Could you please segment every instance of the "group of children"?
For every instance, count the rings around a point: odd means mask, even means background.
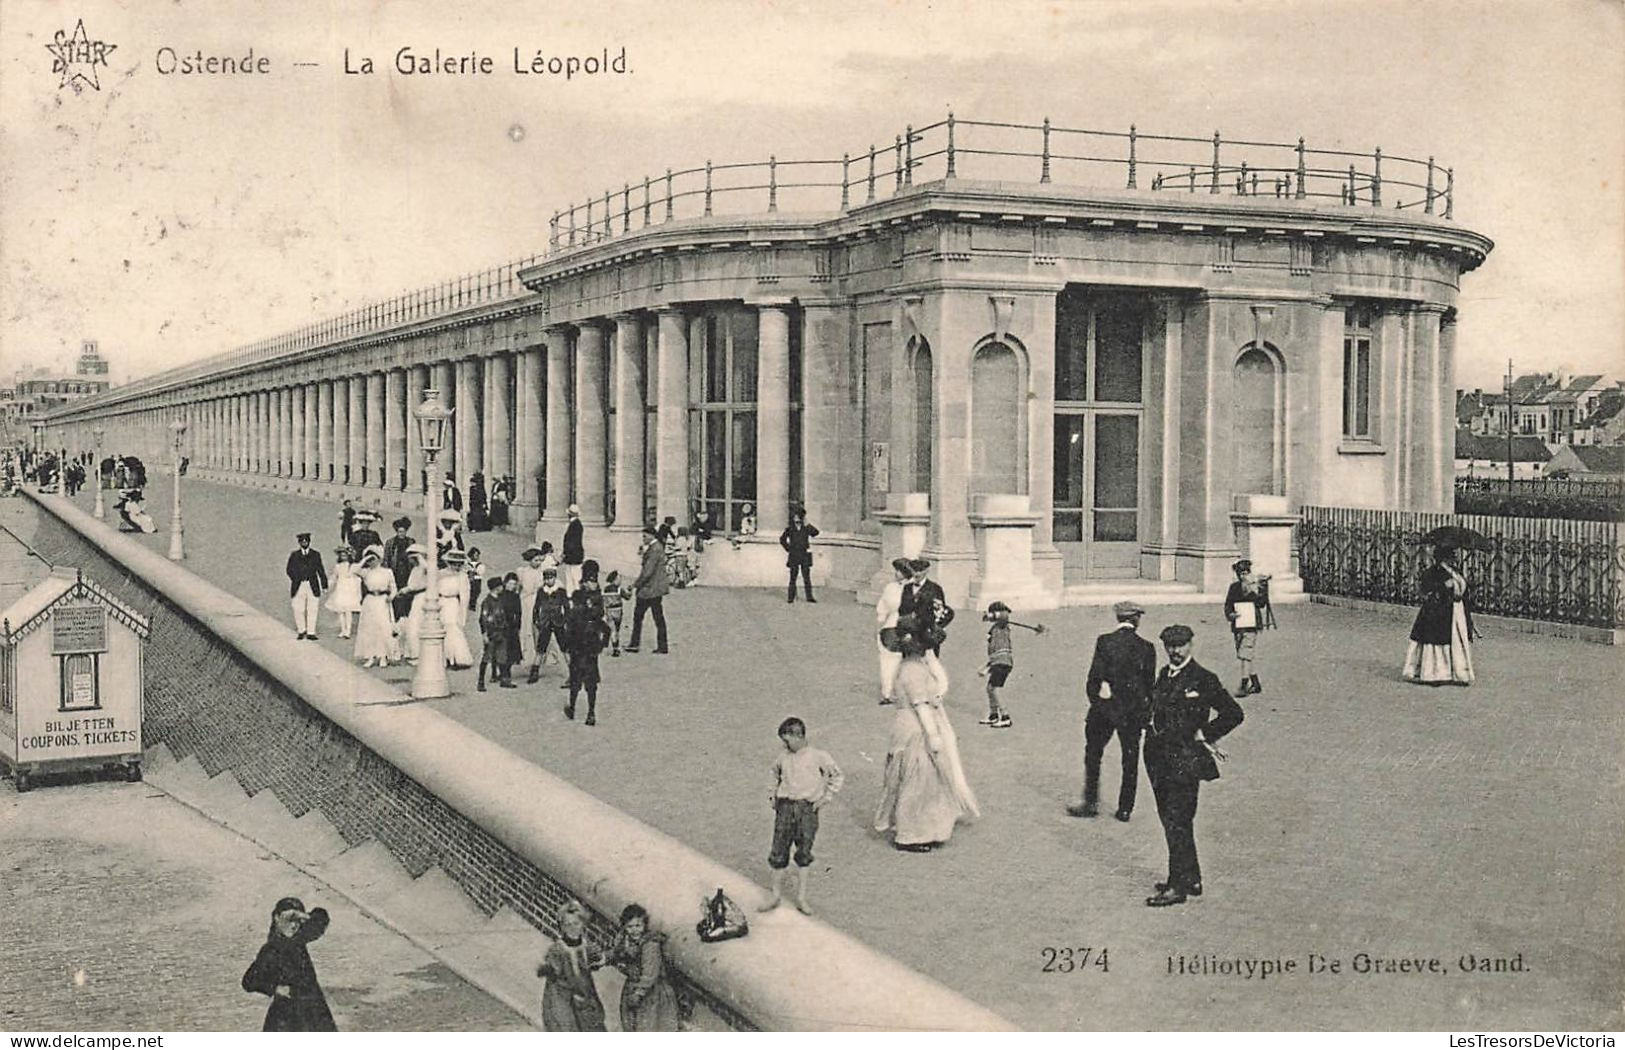
[[[625,601],[632,591],[621,583],[618,572],[610,571],[601,582],[599,562],[589,559],[581,563],[579,585],[569,592],[559,583],[557,564],[541,564],[542,585],[536,592],[530,616],[534,652],[529,681],[538,681],[541,663],[555,642],[568,662],[566,718],[574,720],[580,694],[585,691],[587,702],[586,726],[596,726],[597,693],[601,678],[598,658],[606,647],[612,647],[612,656],[620,656],[620,635]],[[482,639],[476,690],[486,691],[487,671],[499,688],[516,688],[512,668],[524,658],[520,634],[525,621],[519,572],[510,572],[502,576],[490,576],[478,616]]]

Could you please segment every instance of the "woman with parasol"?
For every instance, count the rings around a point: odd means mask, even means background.
[[[943,709],[941,689],[923,656],[935,641],[929,619],[912,614],[900,617],[896,625],[882,630],[882,644],[900,653],[903,659],[896,678],[899,708],[893,720],[884,773],[883,792],[874,823],[877,831],[893,830],[893,844],[899,850],[925,853],[947,842],[960,819],[975,819],[980,813],[962,767],[955,733]]]
[[[1457,564],[1457,549],[1484,545],[1484,538],[1472,530],[1457,526],[1444,526],[1424,535],[1422,542],[1431,546],[1433,563],[1423,572],[1419,582],[1421,605],[1410,635],[1410,642],[1403,670],[1404,680],[1436,686],[1447,684],[1470,685],[1474,679],[1471,654],[1471,642],[1475,634],[1468,605],[1468,583]]]

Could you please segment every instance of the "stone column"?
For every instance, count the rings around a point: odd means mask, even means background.
[[[283,469],[282,422],[282,391],[275,388],[267,392],[267,466],[266,473],[272,477],[281,476]]]
[[[488,437],[490,453],[488,481],[493,486],[497,479],[512,473],[512,429],[510,417],[513,390],[510,359],[508,355],[499,353],[486,359],[491,397],[485,416],[485,427]]]
[[[364,473],[364,483],[371,488],[384,488],[386,483],[385,384],[384,372],[367,373],[365,381],[365,399],[366,461]]]
[[[566,510],[571,501],[572,483],[572,439],[569,373],[569,331],[562,326],[544,330],[544,343],[546,347],[546,496],[543,518],[552,523],[566,520]]]
[[[385,373],[384,430],[384,470],[379,486],[387,491],[400,491],[404,489],[403,481],[406,441],[405,425],[406,413],[405,390],[405,372],[399,368],[391,368]]]
[[[249,471],[257,475],[263,472],[264,451],[263,432],[263,393],[256,391],[245,395],[247,415]]]
[[[759,533],[775,536],[787,526],[790,487],[789,412],[791,397],[789,386],[789,311],[784,305],[760,305],[758,309],[759,340],[757,390],[757,468],[756,489]]]
[[[529,346],[519,355],[518,410],[520,437],[516,468],[518,489],[516,506],[524,506],[524,516],[515,515],[515,520],[523,524],[533,524],[542,503],[541,481],[545,466],[544,451],[545,421],[544,396],[544,349],[539,346]]]
[[[433,387],[438,391],[441,404],[445,407],[455,409],[457,404],[455,394],[454,376],[455,364],[449,361],[439,361],[434,364],[431,371]],[[445,477],[456,482],[458,465],[457,460],[458,455],[456,437],[457,424],[455,414],[444,436],[445,446],[439,458]]]
[[[1438,347],[1438,363],[1439,384],[1436,395],[1440,402],[1441,417],[1444,421],[1443,447],[1439,449],[1441,476],[1439,490],[1436,494],[1436,509],[1447,512],[1454,511],[1454,406],[1455,355],[1457,315],[1455,309],[1449,309],[1441,316]]]
[[[284,471],[284,476],[291,479],[298,476],[297,467],[298,449],[301,445],[297,441],[294,427],[295,413],[295,388],[290,386],[282,390],[282,436]]]
[[[364,483],[366,459],[366,415],[365,404],[366,378],[362,375],[354,375],[345,380],[347,408],[345,434],[345,469],[342,480],[348,485],[360,485]]]
[[[420,441],[416,433],[417,425],[414,412],[423,401],[423,392],[427,385],[428,371],[427,366],[416,365],[408,368],[406,375],[405,421],[406,491],[421,494],[425,483],[424,472],[424,457]]]
[[[480,364],[476,356],[457,361],[455,422],[459,484],[467,498],[467,487],[472,474],[483,469],[480,391],[481,387]]]
[[[576,346],[575,451],[574,500],[580,507],[583,525],[602,526],[606,519],[606,477],[607,421],[605,410],[606,364],[605,329],[601,323],[592,322],[579,327]]]
[[[664,309],[658,312],[658,359],[657,432],[658,466],[656,500],[656,517],[674,516],[680,521],[688,521],[688,333],[687,318],[678,310]]]
[[[1416,451],[1411,471],[1407,506],[1420,511],[1450,511],[1452,506],[1440,506],[1446,478],[1453,477],[1454,463],[1453,437],[1454,409],[1445,414],[1440,390],[1453,394],[1453,388],[1441,382],[1441,326],[1445,308],[1440,304],[1422,303],[1412,310],[1409,319],[1410,340],[1413,347],[1411,411],[1414,417],[1410,439]],[[1451,419],[1451,429],[1445,427],[1445,418]]]
[[[321,389],[322,404],[321,419],[325,443],[321,452],[326,480],[340,485],[344,480],[344,463],[347,456],[348,395],[346,380],[339,379],[323,382]]]
[[[303,390],[303,401],[305,417],[303,433],[304,439],[302,456],[305,478],[318,481],[324,477],[324,468],[318,456],[318,442],[320,427],[319,385],[314,383],[307,383]]]
[[[493,375],[491,359],[487,356],[481,359],[481,377],[482,381],[480,398],[482,427],[478,435],[481,449],[480,455],[481,461],[485,466],[488,494],[496,474],[496,467],[492,452],[490,419],[493,411],[492,379]]]
[[[616,388],[614,392],[616,411],[615,456],[615,514],[613,527],[616,531],[639,532],[643,523],[644,486],[645,408],[642,395],[645,341],[641,320],[635,313],[615,315]]]

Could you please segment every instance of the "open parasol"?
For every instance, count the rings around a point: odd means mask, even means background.
[[[1466,550],[1490,550],[1492,546],[1489,540],[1477,531],[1467,527],[1458,525],[1446,525],[1432,529],[1421,537],[1420,543]]]

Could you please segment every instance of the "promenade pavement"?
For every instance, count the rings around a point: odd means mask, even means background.
[[[0,790],[0,940],[7,964],[0,968],[0,1031],[258,1031],[269,1000],[243,991],[239,980],[265,939],[273,903],[289,894],[330,911],[333,925],[309,950],[340,1031],[531,1030],[522,1017],[466,982],[422,950],[281,860],[146,785],[77,780],[21,794]]]
[[[1071,819],[1063,809],[1080,795],[1084,677],[1095,634],[1112,626],[1106,609],[1069,609],[1032,616],[1050,628],[1043,637],[1016,632],[1016,669],[1005,692],[1013,729],[981,728],[983,633],[974,610],[962,610],[943,655],[953,681],[948,703],[984,817],[934,855],[897,854],[871,831],[892,709],[877,707],[871,610],[834,591],[816,605],[785,606],[782,591],[694,588],[667,599],[673,654],[605,657],[598,728],[564,720],[558,667],[534,687],[475,694],[470,673],[453,672],[454,695],[433,706],[723,863],[763,879],[772,820],[768,797],[778,721],[795,713],[849,774],[845,790],[823,813],[811,894],[819,916],[1031,1029],[1588,1029],[1621,1027],[1625,942],[1620,883],[1625,857],[1619,650],[1497,630],[1475,650],[1479,681],[1470,689],[1415,687],[1398,678],[1409,619],[1308,604],[1279,609],[1280,628],[1262,638],[1258,668],[1267,692],[1244,701],[1248,720],[1224,743],[1231,756],[1221,781],[1204,787],[1197,827],[1207,894],[1180,907],[1150,910],[1142,902],[1165,869],[1166,851],[1147,782],[1131,822]],[[289,623],[284,561],[296,531],[311,530],[328,561],[338,533],[336,505],[187,479],[187,567]],[[1236,675],[1218,602],[1151,609],[1143,634],[1181,620],[1197,630],[1196,657],[1232,684]],[[491,569],[512,569],[528,536],[479,535]],[[160,533],[136,538],[161,552],[167,546],[168,478],[147,488]],[[1114,743],[1102,779],[1109,812],[1119,777]],[[348,655],[327,620],[320,644]],[[382,677],[405,685],[411,670],[392,667]],[[1292,970],[1262,975],[1265,960]],[[1490,973],[1462,966],[1492,959]]]

